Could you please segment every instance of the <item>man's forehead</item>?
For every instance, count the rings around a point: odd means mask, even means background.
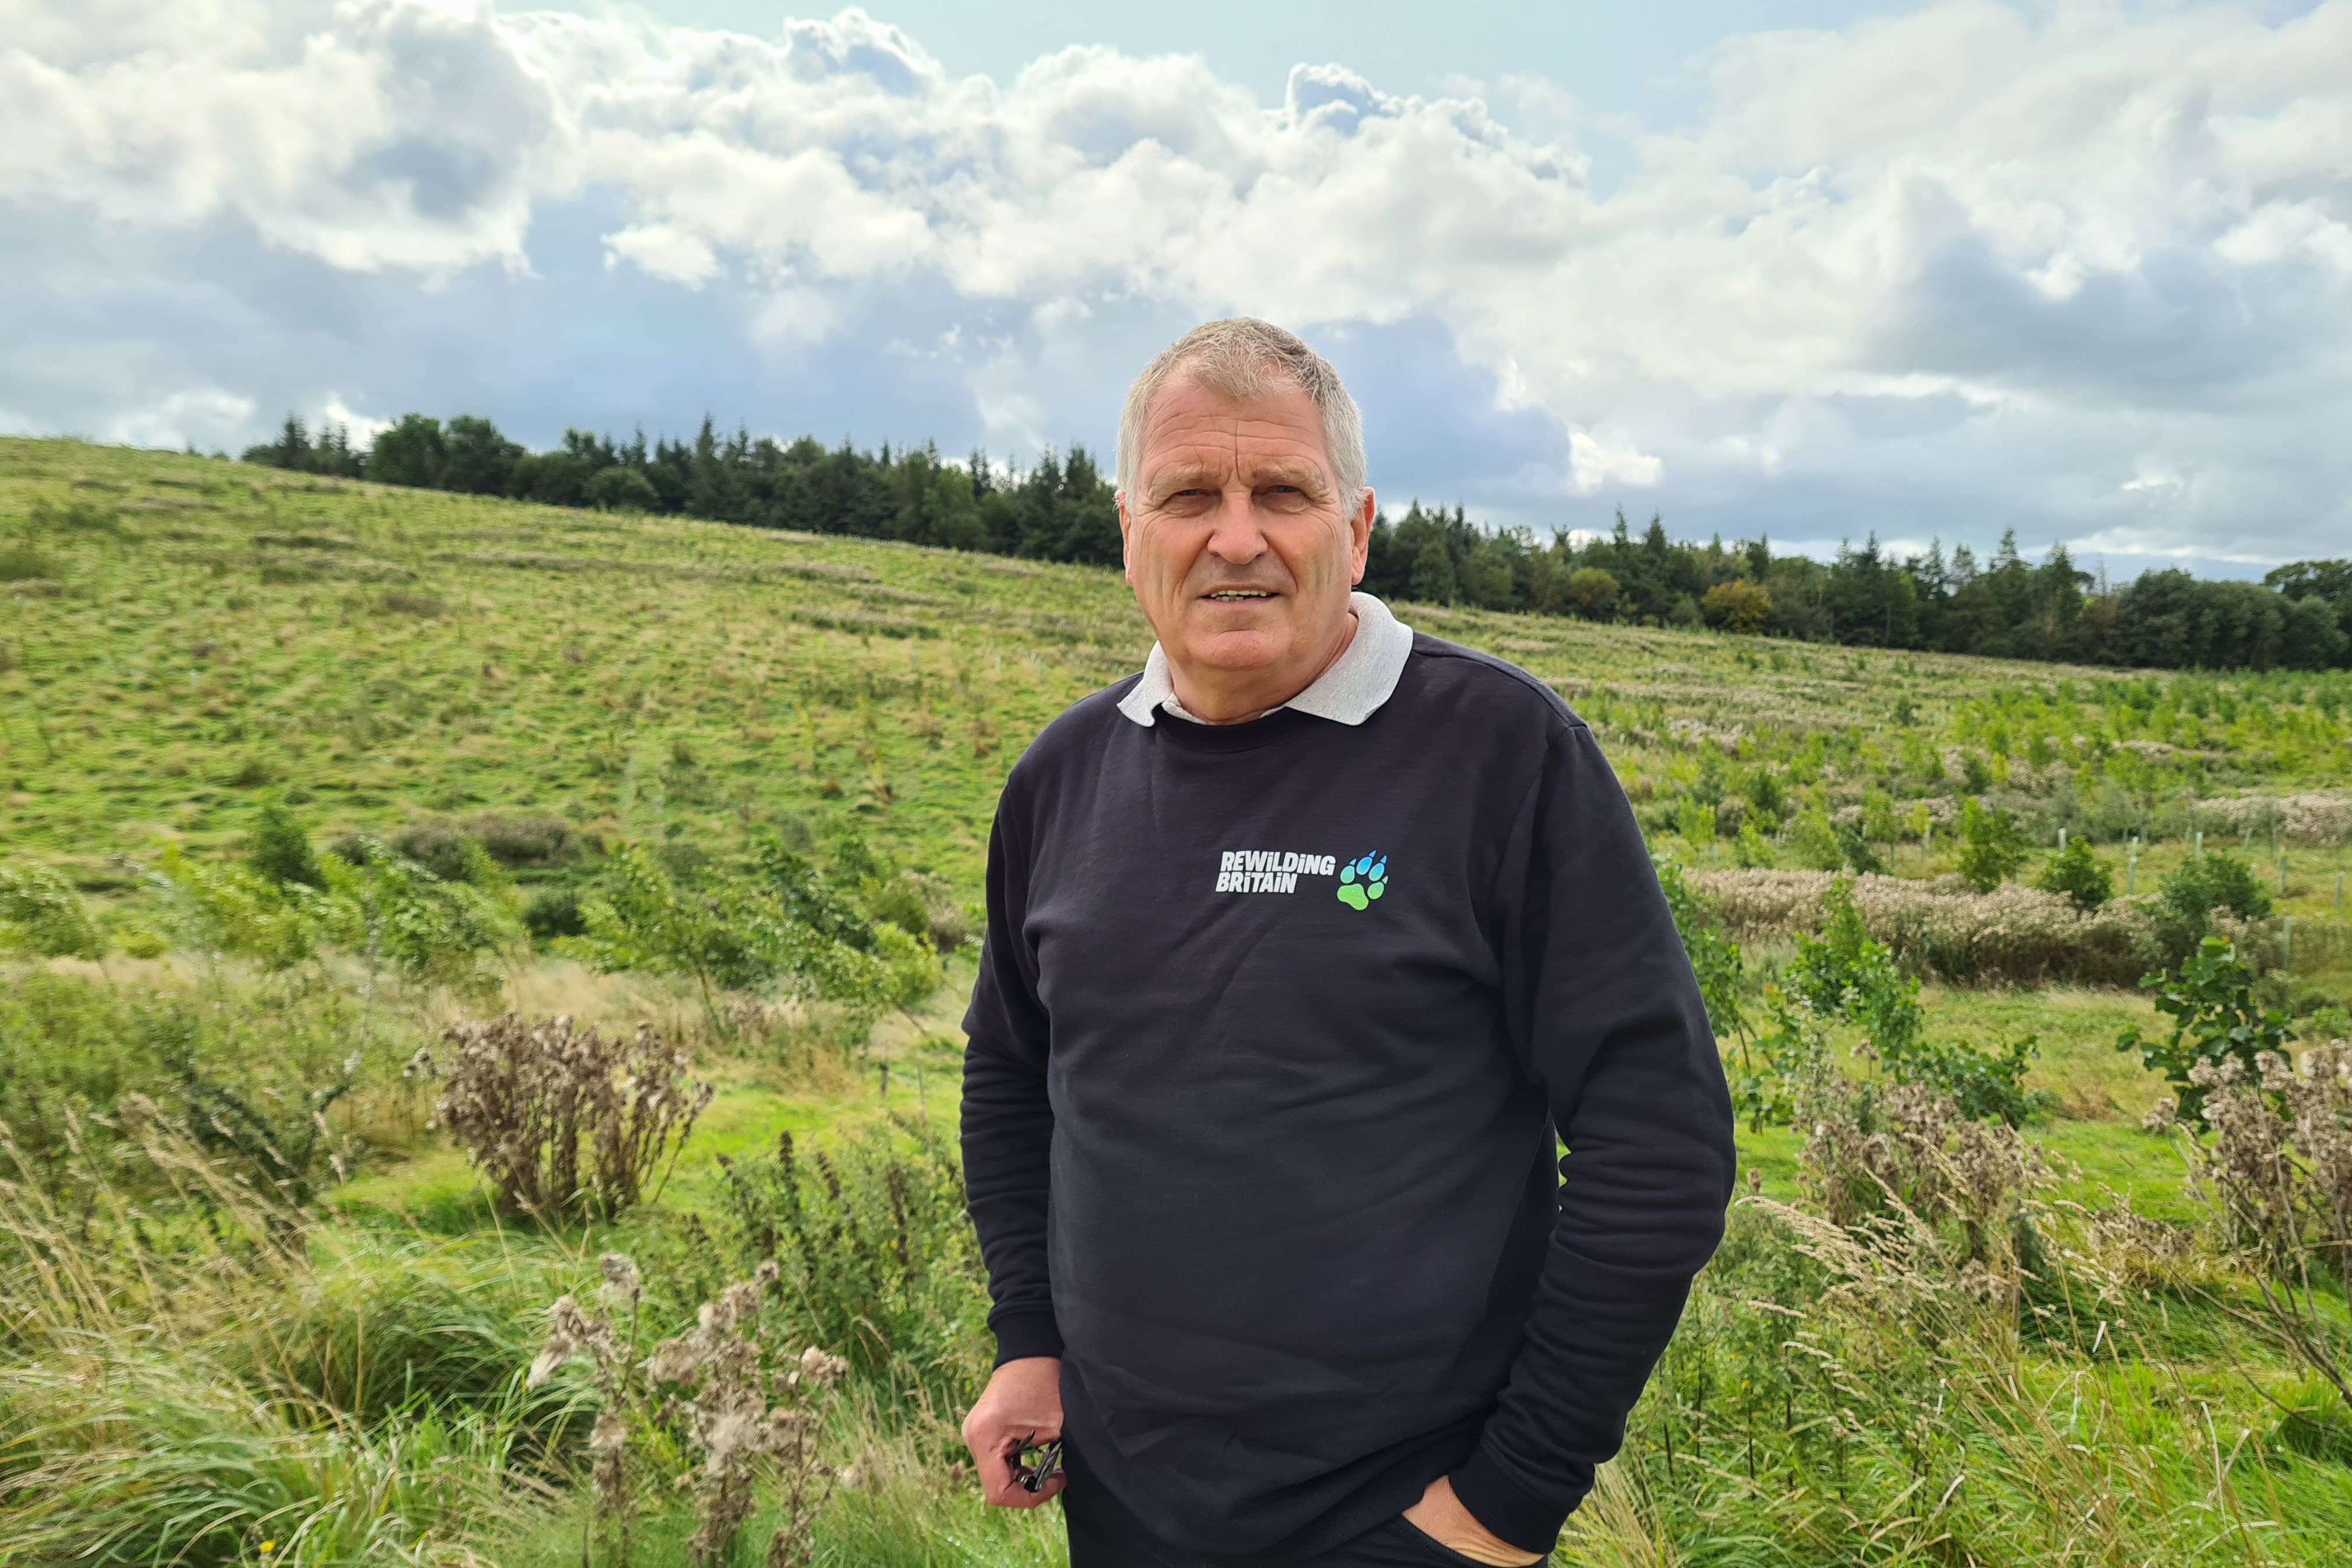
[[[1318,474],[1328,467],[1318,408],[1296,384],[1277,382],[1255,397],[1239,398],[1194,383],[1172,384],[1154,404],[1143,435],[1142,468],[1151,475],[1207,470]]]

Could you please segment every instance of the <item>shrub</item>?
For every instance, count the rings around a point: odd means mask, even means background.
[[[63,575],[61,566],[29,545],[0,546],[0,583],[24,583],[59,580]]]
[[[2262,1052],[2282,1052],[2290,1037],[2284,1013],[2263,1005],[2255,995],[2255,974],[2228,940],[2209,935],[2176,974],[2168,971],[2147,974],[2141,987],[2156,992],[2155,1008],[2174,1022],[2169,1035],[2161,1040],[2146,1035],[2137,1024],[2126,1028],[2117,1039],[2117,1050],[2138,1053],[2145,1067],[2162,1073],[2174,1087],[2178,1116],[2191,1121],[2199,1115],[2205,1092],[2197,1073],[2234,1060],[2242,1072],[2252,1073]]]
[[[1966,1293],[2013,1295],[2017,1287],[2015,1246],[2022,1227],[2021,1198],[2043,1174],[2032,1152],[2014,1130],[1971,1119],[1955,1100],[1916,1084],[1884,1090],[1832,1081],[1807,1109],[1812,1127],[1801,1158],[1806,1186],[1830,1222],[1851,1230],[1887,1217],[1912,1222],[1929,1234],[1953,1226],[1960,1281]]]
[[[38,956],[99,958],[105,954],[105,939],[79,896],[64,878],[48,868],[20,862],[0,866],[0,938],[12,938],[14,942]]]
[[[1815,870],[1829,872],[1843,869],[1847,865],[1845,847],[1826,814],[1816,809],[1806,812],[1800,816],[1789,838],[1789,848],[1800,864]]]
[[[725,1032],[715,991],[750,988],[782,979],[805,999],[837,1003],[869,1017],[889,1006],[909,1006],[938,986],[941,971],[931,947],[891,922],[875,923],[805,860],[771,837],[757,850],[758,879],[730,875],[696,853],[667,869],[638,847],[625,844],[614,855],[600,886],[581,905],[588,935],[576,940],[579,951],[603,968],[674,973],[696,981],[714,1031]]]
[[[320,929],[328,917],[325,901],[299,884],[278,884],[245,865],[212,866],[187,859],[175,844],[164,847],[150,884],[164,897],[180,940],[189,948],[217,955],[247,958],[270,972],[289,970],[315,957]],[[331,874],[328,863],[320,862],[321,876]]]
[[[1598,620],[1607,618],[1615,611],[1621,589],[1618,580],[1605,570],[1591,566],[1580,568],[1570,575],[1565,585],[1564,599],[1571,612],[1583,618]]]
[[[445,1029],[443,1059],[421,1049],[410,1064],[410,1073],[444,1080],[434,1115],[491,1181],[500,1207],[546,1219],[583,1212],[610,1216],[636,1205],[657,1172],[664,1177],[715,1091],[691,1076],[689,1060],[644,1024],[630,1037],[606,1037],[565,1016],[530,1022],[509,1013],[494,1021],[462,1021]]]
[[[262,805],[247,843],[247,858],[256,871],[277,884],[297,884],[322,889],[326,883],[305,827],[282,803],[269,800]]]
[[[2273,796],[2258,795],[2197,802],[2197,814],[2231,831],[2241,831],[2249,825],[2273,832],[2281,842],[2315,846],[2341,845],[2352,841],[2352,792],[2316,791]]]
[[[1751,635],[1762,632],[1769,625],[1773,605],[1768,590],[1744,579],[1734,579],[1710,586],[1700,604],[1706,624],[1738,634]]]
[[[560,939],[583,936],[587,930],[578,889],[571,888],[544,889],[534,894],[522,910],[521,921],[534,942],[543,946]]]
[[[1790,1125],[1814,1084],[1834,1073],[1825,1032],[1810,1003],[1773,983],[1763,987],[1767,1021],[1752,1040],[1742,1040],[1729,1086],[1736,1111],[1748,1121],[1751,1130],[1759,1132],[1768,1125]]]
[[[834,1152],[809,1151],[782,1132],[772,1158],[738,1163],[721,1158],[719,1203],[724,1247],[737,1267],[778,1268],[778,1289],[819,1340],[839,1346],[859,1370],[910,1392],[921,1391],[937,1408],[956,1408],[974,1393],[987,1368],[986,1298],[975,1237],[967,1219],[961,1171],[951,1142],[925,1123],[899,1117],[879,1130],[856,1135]]]
[[[495,885],[496,876],[483,862],[486,855],[481,847],[467,834],[444,824],[420,824],[403,828],[389,840],[389,847],[398,855],[411,860],[440,881]],[[372,858],[362,848],[361,858]]]
[[[323,1184],[349,1177],[360,1151],[357,1139],[335,1131],[327,1113],[353,1089],[360,1062],[357,1054],[346,1058],[331,1080],[289,1098],[281,1091],[247,1092],[221,1079],[198,1059],[194,1029],[192,1022],[161,1040],[163,1060],[178,1080],[184,1110],[183,1129],[198,1148],[267,1190],[275,1200],[274,1213],[308,1206]]]
[[[599,1260],[605,1285],[593,1311],[567,1294],[550,1308],[551,1330],[526,1381],[535,1386],[573,1360],[586,1362],[604,1405],[589,1439],[594,1520],[607,1542],[606,1562],[628,1563],[631,1527],[645,1489],[632,1485],[629,1452],[633,1445],[656,1465],[682,1447],[700,1461],[665,1489],[691,1494],[698,1525],[686,1544],[688,1568],[717,1568],[734,1560],[736,1539],[751,1512],[755,1484],[768,1473],[781,1479],[784,1515],[761,1555],[767,1568],[800,1568],[813,1560],[813,1525],[838,1476],[821,1458],[825,1408],[848,1365],[814,1345],[794,1356],[779,1349],[764,1303],[777,1278],[773,1265],[724,1289],[698,1309],[695,1327],[637,1355],[642,1277],[625,1255],[606,1254]]]
[[[2116,900],[2087,912],[2064,897],[2011,884],[1980,895],[1953,878],[1929,883],[1866,875],[1853,880],[1853,900],[1868,931],[1912,971],[1954,982],[2039,984],[2062,980],[2095,984],[2131,984],[2164,957],[2159,923],[2151,900]],[[1817,926],[1832,878],[1822,872],[1748,869],[1692,874],[1693,885],[1710,898],[1727,932],[1741,942],[1769,940]]]
[[[2113,874],[2092,848],[2087,837],[2074,837],[2044,868],[2035,885],[2042,890],[2068,897],[2079,910],[2089,911],[2105,903],[2113,895]]]
[[[1717,811],[1713,805],[1695,799],[1685,799],[1676,808],[1673,818],[1675,828],[1693,847],[1702,848],[1714,843],[1717,836]]]
[[[1689,886],[1679,865],[1654,855],[1653,863],[1700,989],[1712,1031],[1719,1040],[1748,1036],[1748,1025],[1745,1015],[1746,962],[1740,948],[1721,933],[1703,897]]]
[[[1972,796],[1964,802],[1959,830],[1961,844],[1957,865],[1962,879],[1979,892],[1989,892],[2013,875],[2027,857],[2022,837],[2011,815],[2006,809],[1987,809]]]
[[[1800,934],[1797,955],[1786,975],[1788,985],[1820,1016],[1843,1018],[1865,1031],[1865,1049],[1898,1081],[1927,1086],[1957,1102],[1964,1115],[2019,1124],[2042,1109],[2043,1098],[2022,1090],[2022,1079],[2038,1052],[2034,1037],[2025,1037],[1995,1054],[1927,1037],[1925,1013],[1916,1000],[1919,981],[1899,970],[1891,950],[1869,937],[1846,879],[1833,880],[1826,896],[1830,917],[1820,938]]]
[[[6,1129],[14,1160],[46,1190],[53,1190],[95,1113],[106,1114],[125,1092],[161,1087],[152,1043],[161,1021],[152,1018],[158,1005],[100,982],[36,967],[0,984],[0,1124]]]
[[[2248,921],[2269,916],[2272,905],[2248,864],[2232,856],[2219,852],[2196,856],[2162,879],[2158,895],[2166,912],[2201,935],[2214,910],[2223,910]]]
[[[661,499],[650,480],[635,469],[615,466],[598,470],[588,481],[583,493],[586,504],[596,510],[644,512],[658,510]]]
[[[468,833],[492,859],[508,868],[550,866],[576,858],[580,848],[578,838],[571,826],[561,818],[550,816],[520,817],[484,816],[472,818],[467,825]]]
[[[1832,823],[1832,832],[1845,865],[1858,875],[1884,875],[1887,868],[1862,834],[1852,826],[1843,821]]]
[[[2201,1095],[2199,1114],[2213,1131],[2210,1143],[2192,1135],[2182,1140],[2190,1165],[2192,1189],[2212,1207],[2227,1244],[2251,1256],[2259,1268],[2263,1308],[2277,1338],[2352,1405],[2352,1372],[2340,1347],[2340,1306],[2325,1299],[2352,1294],[2352,1048],[2340,1041],[2311,1050],[2299,1071],[2277,1050],[2258,1050],[2250,1064],[2236,1053],[2198,1062],[2189,1069],[2190,1086]],[[2161,1125],[2165,1106],[2150,1121]]]
[[[387,961],[404,977],[419,984],[446,986],[467,998],[493,996],[500,980],[483,962],[505,948],[512,931],[504,910],[478,887],[436,878],[424,867],[364,837],[354,847],[361,858],[355,865],[337,853],[320,862],[331,894],[320,911],[321,923],[335,941],[373,965]],[[476,846],[467,863],[486,876],[496,877]]]

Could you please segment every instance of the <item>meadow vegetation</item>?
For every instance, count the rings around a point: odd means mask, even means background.
[[[989,1363],[983,1299],[954,1149],[958,1039],[992,800],[1027,738],[1072,700],[1138,668],[1150,638],[1115,573],[913,544],[564,508],[67,442],[0,447],[0,1563],[1054,1564],[1055,1521],[977,1506],[954,1426]],[[1744,1180],[1729,1237],[1560,1557],[1574,1563],[2328,1563],[2352,1554],[2352,1068],[2332,1040],[2352,1034],[2352,674],[2113,670],[1523,615],[1404,599],[1402,619],[1516,660],[1563,693],[1610,752],[1668,883],[1739,1100]]]

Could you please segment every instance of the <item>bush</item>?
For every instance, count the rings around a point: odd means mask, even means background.
[[[1919,982],[1900,971],[1890,950],[1868,936],[1847,879],[1832,881],[1825,900],[1830,914],[1821,938],[1799,934],[1797,954],[1786,975],[1787,985],[1819,1016],[1843,1018],[1865,1031],[1867,1049],[1897,1081],[1928,1088],[1957,1101],[1964,1115],[2019,1124],[2043,1109],[2043,1097],[2024,1092],[2021,1081],[2039,1051],[2032,1036],[2012,1043],[1995,1055],[1927,1037],[1926,1015],[1916,999]]]
[[[589,479],[583,494],[587,506],[599,510],[646,512],[658,510],[661,498],[649,479],[635,469],[615,466],[604,468]]]
[[[262,805],[247,847],[247,860],[258,873],[278,884],[298,884],[322,890],[325,880],[304,826],[283,804],[271,800]]]
[[[1859,875],[1884,875],[1887,868],[1862,834],[1844,821],[1832,824],[1832,832],[1846,866]]]
[[[482,961],[504,949],[511,934],[510,917],[488,893],[467,882],[445,880],[373,839],[362,837],[355,844],[356,864],[336,854],[320,862],[331,894],[318,913],[322,929],[340,944],[373,965],[387,961],[406,978],[418,984],[445,986],[469,998],[494,995],[500,980]],[[495,880],[496,873],[478,847],[468,844],[467,870]]]
[[[59,580],[62,576],[62,568],[51,559],[28,545],[0,547],[0,583],[18,583]]]
[[[2201,932],[2214,910],[2222,910],[2247,921],[2268,917],[2272,905],[2248,864],[2231,855],[2218,852],[2196,856],[2162,879],[2158,896],[2167,913]]]
[[[733,1267],[776,1266],[782,1297],[796,1308],[818,1341],[841,1347],[854,1365],[908,1392],[923,1391],[938,1409],[961,1408],[984,1379],[989,1363],[984,1276],[968,1218],[961,1168],[951,1141],[923,1122],[896,1117],[886,1128],[859,1134],[835,1152],[804,1150],[785,1131],[772,1158],[739,1163],[720,1160],[721,1237]]]
[[[1681,867],[1654,855],[1653,863],[1701,992],[1712,1031],[1719,1040],[1748,1034],[1743,997],[1747,980],[1745,958],[1738,946],[1721,933],[1704,898],[1688,885]]]
[[[2174,1087],[2178,1117],[2193,1122],[2200,1112],[2205,1092],[2198,1074],[2234,1061],[2241,1072],[2254,1074],[2262,1052],[2283,1052],[2290,1037],[2284,1013],[2265,1006],[2256,998],[2254,972],[2225,938],[2208,935],[2177,974],[2168,971],[2147,974],[2141,987],[2156,992],[2155,1008],[2174,1022],[2168,1037],[2159,1039],[2146,1035],[2137,1024],[2126,1029],[2116,1042],[2118,1051],[2138,1053],[2145,1067],[2162,1073]]]
[[[2042,891],[2067,896],[2080,910],[2089,911],[2104,904],[2113,896],[2113,879],[2110,870],[2093,850],[2087,838],[2076,836],[2044,868],[2035,885]]]
[[[543,946],[562,938],[583,936],[587,930],[578,889],[570,888],[545,889],[534,894],[522,910],[522,923],[535,943]]]
[[[580,848],[577,836],[567,822],[553,816],[520,817],[485,816],[473,818],[466,825],[470,835],[492,859],[509,868],[553,865],[577,858]]]
[[[876,922],[803,858],[771,835],[756,849],[757,879],[730,875],[697,851],[670,856],[667,867],[635,845],[625,845],[614,855],[604,878],[581,906],[588,935],[575,940],[578,951],[602,968],[669,973],[695,980],[714,1029],[725,1031],[715,994],[721,989],[749,989],[782,980],[804,999],[837,1003],[868,1017],[889,1006],[910,1006],[940,984],[940,963],[929,946],[892,922]]]
[[[421,1050],[409,1065],[412,1073],[444,1080],[435,1116],[491,1181],[500,1208],[549,1220],[578,1212],[611,1216],[635,1205],[667,1160],[672,1163],[715,1091],[692,1077],[686,1055],[669,1047],[650,1026],[641,1025],[633,1037],[610,1038],[565,1016],[533,1022],[509,1013],[492,1022],[464,1021],[445,1029],[443,1058]]]
[[[2213,1132],[2210,1142],[2192,1135],[2183,1140],[2191,1172],[2191,1191],[2213,1205],[2226,1244],[2248,1255],[2262,1272],[2262,1307],[2276,1339],[2352,1405],[2352,1364],[2347,1364],[2340,1333],[2341,1300],[2352,1292],[2352,1047],[2337,1042],[2313,1049],[2299,1072],[2278,1049],[2258,1049],[2251,1065],[2234,1053],[2190,1068],[2191,1087],[2203,1096],[2199,1113]],[[2163,1121],[2161,1105],[2151,1122]]]
[[[1745,579],[1734,579],[1710,586],[1700,604],[1706,623],[1735,634],[1750,635],[1760,633],[1769,625],[1773,605],[1769,591]]]
[[[106,941],[80,899],[65,879],[48,868],[20,863],[0,866],[0,939],[5,939],[38,956],[97,958],[103,957]]]
[[[1868,932],[1915,973],[1965,984],[2040,984],[2058,981],[2128,986],[2166,957],[2152,899],[2114,900],[2094,910],[2082,911],[2066,897],[2011,884],[1980,895],[1953,878],[1928,884],[1888,877],[1863,877],[1853,879],[1853,900]],[[1710,899],[1727,932],[1741,942],[1769,940],[1816,927],[1832,879],[1822,872],[1746,869],[1692,874],[1693,887]]]
[[[1964,802],[1959,830],[1961,845],[1957,866],[1963,879],[1979,892],[1990,892],[2009,879],[2025,862],[2026,851],[2022,837],[2011,815],[2005,809],[1988,810],[1973,796]]]
[[[326,1183],[349,1177],[360,1151],[357,1140],[333,1130],[327,1113],[353,1089],[361,1059],[356,1054],[346,1058],[331,1080],[290,1097],[276,1091],[247,1092],[215,1074],[196,1056],[196,1029],[192,1020],[161,1040],[161,1058],[178,1080],[185,1115],[182,1129],[196,1146],[271,1196],[273,1212],[306,1207]]]
[[[482,853],[479,847],[468,836],[445,824],[422,824],[401,829],[388,841],[391,848],[442,881],[482,884],[475,858]]]

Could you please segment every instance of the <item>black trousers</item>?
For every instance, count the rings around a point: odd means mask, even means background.
[[[1319,1552],[1294,1558],[1213,1558],[1171,1546],[1152,1536],[1125,1506],[1086,1472],[1083,1461],[1073,1449],[1065,1449],[1070,1484],[1060,1496],[1067,1533],[1070,1568],[1484,1568],[1422,1532],[1400,1514],[1387,1520],[1361,1536]]]

